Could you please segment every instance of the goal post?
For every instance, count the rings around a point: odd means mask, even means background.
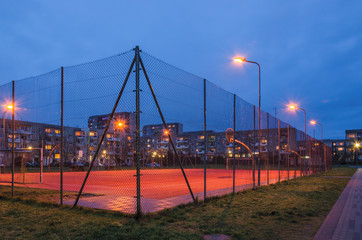
[[[42,183],[43,178],[43,152],[42,148],[30,148],[21,148],[15,149],[14,164],[14,183],[21,184]],[[3,163],[2,170],[0,176],[0,182],[12,182],[12,168],[11,155],[10,157],[11,150],[1,150],[1,155],[3,158],[2,165]]]

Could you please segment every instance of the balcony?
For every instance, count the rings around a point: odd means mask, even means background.
[[[15,138],[14,141],[16,143],[20,143],[20,138]],[[12,138],[8,138],[8,143],[12,143]]]
[[[14,131],[16,132],[14,133],[29,135],[33,134],[31,130],[28,130],[18,129]]]
[[[157,146],[157,149],[161,149],[166,150],[168,149],[168,146]]]

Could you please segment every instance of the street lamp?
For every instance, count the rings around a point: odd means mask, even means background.
[[[170,138],[171,138],[170,134],[168,133],[170,133],[168,129],[164,129],[163,132],[163,134],[161,134],[161,156],[162,156],[161,160],[162,158],[161,162],[161,166],[163,165],[165,152],[164,153],[163,144],[163,135],[168,136]],[[166,144],[167,149],[166,154],[168,150],[168,146]],[[168,168],[168,159],[166,165]]]
[[[261,165],[260,167],[261,161],[261,71],[259,63],[252,61],[246,60],[246,58],[242,58],[238,57],[236,58],[234,58],[234,62],[240,64],[244,62],[255,64],[258,66],[259,80],[259,99],[258,118],[258,141],[259,149],[258,166],[258,186],[260,186],[260,171]]]
[[[2,146],[5,151],[5,142],[6,133],[6,129],[5,125],[6,125],[5,119],[5,115],[7,111],[13,109],[13,105],[9,105],[11,104],[7,105],[3,113],[3,131]],[[6,159],[5,156],[5,152],[4,153],[4,173],[5,171],[6,164],[5,159]],[[0,169],[1,171],[1,167]]]
[[[307,129],[306,116],[306,110],[302,108],[292,104],[290,106],[289,104],[289,109],[294,110],[300,110],[304,112],[304,120],[305,124],[304,128],[305,138],[305,159],[307,155],[307,134],[306,127]],[[309,158],[309,169],[310,167],[310,156]],[[310,168],[309,170],[309,175],[310,173]]]
[[[359,151],[360,145],[359,141],[358,143],[357,141],[354,145],[355,149],[356,147],[355,154],[355,161],[359,160],[358,159],[357,156],[357,149],[359,153]],[[358,152],[358,156],[359,154]]]
[[[315,125],[320,125],[321,127],[321,145],[323,142],[323,125],[321,123],[314,121],[316,120],[312,120],[311,119],[310,124]],[[324,156],[325,171],[327,171],[326,160],[326,156]]]
[[[310,124],[315,125],[320,125],[321,127],[321,143],[323,140],[323,125],[321,123],[314,121],[316,120],[312,120],[311,119]]]

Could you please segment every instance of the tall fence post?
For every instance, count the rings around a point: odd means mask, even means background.
[[[234,128],[233,135],[233,194],[235,194],[235,142],[236,126],[236,94],[234,94],[233,107],[233,130]]]
[[[294,154],[294,162],[293,160],[294,166],[294,178],[298,177],[297,176],[296,174],[297,160],[298,158],[294,152],[293,156]],[[295,143],[296,145],[297,141],[297,132],[295,128],[293,128],[295,133],[295,138],[294,136]]]
[[[327,163],[326,152],[327,148],[326,150],[326,145],[322,143],[323,149],[323,154],[324,162],[325,170],[324,168],[325,172],[327,172]]]
[[[60,110],[61,114],[60,118],[61,124],[61,133],[60,152],[60,204],[63,205],[63,174],[64,154],[63,150],[64,146],[64,120],[63,116],[64,112],[64,67],[61,67],[61,108]]]
[[[12,81],[12,119],[12,188],[11,193],[12,199],[14,196],[14,180],[15,162],[15,124],[15,81]],[[3,127],[5,127],[4,125]],[[5,139],[5,135],[4,138]],[[5,142],[5,140],[3,141]]]
[[[270,149],[269,145],[270,147],[269,136],[270,138],[269,133],[269,113],[267,113],[267,184],[269,184],[269,167],[270,169],[269,165],[270,151],[269,153]]]
[[[207,134],[206,123],[207,125],[206,119],[207,115],[206,100],[206,79],[204,79],[204,87],[203,91],[204,97],[204,117],[203,121],[204,135],[204,153],[205,151],[204,158],[204,164],[203,162],[204,168],[204,201],[206,201],[206,198],[207,180],[206,176],[207,172],[207,162],[208,142],[206,134]]]
[[[136,86],[136,137],[136,158],[137,190],[137,214],[136,212],[137,217],[141,217],[141,193],[140,172],[140,158],[141,160],[140,153],[140,56],[139,51],[140,51],[138,46],[137,45],[135,49],[136,59],[135,64]],[[177,154],[176,151],[175,154]]]
[[[289,156],[290,148],[290,134],[289,123],[287,126],[287,166],[288,170],[287,177],[288,181],[290,178],[290,160]]]
[[[255,155],[255,144],[256,146],[255,139],[256,141],[255,130],[255,105],[253,107],[253,154]],[[255,167],[256,169],[255,157],[253,159],[253,187],[255,187]]]
[[[278,119],[278,179],[279,183],[281,179],[280,164],[281,158],[280,149],[281,145],[280,147],[280,119]]]

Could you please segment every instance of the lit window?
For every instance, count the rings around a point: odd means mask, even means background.
[[[79,131],[76,131],[75,135],[78,136],[83,136],[83,132]]]
[[[89,136],[93,136],[92,137],[96,135],[96,133],[94,132],[89,132]]]
[[[340,142],[339,145],[342,146],[345,144],[342,142]]]
[[[57,134],[60,134],[60,130],[55,130],[56,135]]]
[[[47,150],[51,150],[52,146],[50,145],[46,145],[45,148]]]
[[[349,134],[348,137],[351,138],[355,138],[355,134]]]
[[[343,147],[339,147],[338,150],[339,151],[343,151],[344,150]]]
[[[46,133],[51,133],[51,129],[48,128],[46,129],[45,130]]]

